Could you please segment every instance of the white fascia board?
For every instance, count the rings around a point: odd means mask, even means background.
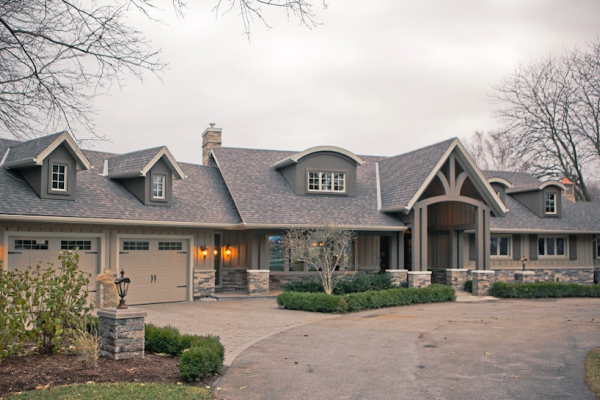
[[[309,228],[314,227],[319,224],[259,224],[245,223],[240,225],[240,227],[246,229],[279,229],[302,228]],[[348,228],[349,230],[364,231],[404,231],[410,228],[406,226],[360,226],[348,224],[340,224],[338,225]]]
[[[507,188],[511,188],[515,185],[513,185],[508,181],[502,178],[497,177],[494,177],[487,180],[490,184],[493,183],[499,183],[507,187]]]
[[[168,166],[170,166],[176,177],[176,179],[184,179],[187,177],[171,153],[165,145],[141,171],[142,176],[146,176],[147,172],[164,156],[166,156]]]
[[[490,228],[490,233],[504,233],[527,234],[600,234],[600,230],[595,231],[591,230],[577,230],[569,229],[565,230],[549,229],[525,229],[527,228],[519,229],[512,229],[494,228]],[[466,232],[473,232],[473,230],[465,231]]]
[[[76,160],[77,164],[77,170],[91,170],[91,164],[87,158],[80,149],[74,140],[68,132],[64,131],[47,147],[35,158],[36,165],[42,165],[45,158],[50,154],[60,145],[64,142],[67,142],[69,152],[73,155]]]
[[[539,188],[541,190],[549,186],[556,186],[565,191],[567,190],[566,186],[560,182],[556,181],[546,181],[540,185]]]

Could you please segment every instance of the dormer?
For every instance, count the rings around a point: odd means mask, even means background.
[[[548,180],[535,187],[528,187],[516,189],[509,189],[507,193],[540,217],[555,218],[561,217],[562,213],[562,192],[567,188],[560,182],[552,180]]]
[[[8,149],[3,159],[2,166],[8,170],[17,170],[34,190],[41,199],[76,200],[77,170],[89,170],[91,166],[89,161],[81,151],[72,137],[66,132],[60,132],[55,134],[42,137],[18,144]]]
[[[514,187],[510,182],[505,179],[497,177],[487,179],[494,191],[505,205],[506,203],[506,193],[507,189]]]
[[[186,177],[183,171],[167,148],[163,146],[120,155],[106,160],[104,175],[120,182],[145,205],[164,206],[171,206],[173,193],[173,179],[182,179]]]
[[[356,185],[357,167],[363,164],[362,160],[354,154],[342,148],[331,146],[318,146],[295,154],[276,163],[272,167],[281,172],[297,195],[304,195],[356,196]]]

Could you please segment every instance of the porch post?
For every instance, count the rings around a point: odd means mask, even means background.
[[[258,270],[259,268],[259,235],[257,234],[252,234],[251,239],[251,269],[254,270]]]
[[[477,207],[476,230],[476,246],[477,250],[476,263],[476,270],[485,270],[484,261],[484,215],[484,211],[481,207]]]
[[[398,260],[397,265],[398,263],[398,269],[405,269],[405,263],[404,256],[405,258],[404,247],[404,232],[399,232],[398,235],[397,245],[398,250],[398,254],[397,258]]]
[[[483,270],[491,270],[490,249],[490,243],[491,239],[490,234],[490,210],[488,209],[483,210],[484,218],[484,230],[483,234],[484,242],[483,250],[484,250],[484,264]]]
[[[389,264],[389,269],[395,270],[398,269],[398,236],[397,232],[393,232],[392,236],[390,238],[389,261],[388,266]]]
[[[420,224],[421,218],[421,208],[413,208],[412,239],[412,271],[420,271],[421,265],[420,250],[421,246],[420,241],[421,233],[420,235],[421,228]]]
[[[421,230],[420,228],[421,236],[421,266],[420,271],[428,271],[428,219],[427,206],[423,206],[421,210]]]
[[[451,269],[455,269],[459,268],[458,265],[458,249],[459,245],[457,231],[453,229],[450,230],[451,242],[451,250],[450,254],[451,260],[450,267]]]
[[[457,231],[457,269],[461,269],[464,268],[464,252],[465,248],[464,237],[464,232],[462,231]]]

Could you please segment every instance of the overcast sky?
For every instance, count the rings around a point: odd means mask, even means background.
[[[201,163],[201,134],[211,121],[223,129],[223,146],[292,150],[301,150],[318,145],[337,145],[359,154],[374,155],[395,155],[455,136],[466,138],[476,130],[492,130],[495,125],[490,115],[493,107],[488,98],[494,84],[521,62],[561,53],[572,46],[583,47],[600,33],[600,0],[472,1],[329,0],[327,11],[315,0],[320,27],[309,29],[273,11],[267,14],[270,30],[257,22],[252,28],[251,43],[243,34],[242,22],[235,11],[216,17],[211,11],[214,0],[190,0],[185,19],[179,22],[165,0],[165,11],[159,15],[167,24],[156,24],[132,13],[131,23],[143,31],[170,65],[161,82],[150,74],[142,85],[131,77],[122,91],[114,86],[109,95],[97,100],[97,132],[112,141],[96,145],[96,150],[124,152],[166,144],[179,161]]]

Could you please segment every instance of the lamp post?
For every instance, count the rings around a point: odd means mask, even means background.
[[[114,282],[117,288],[118,294],[121,299],[117,309],[128,309],[124,299],[127,294],[129,284],[131,283],[130,279],[124,276],[124,271],[122,268],[120,272],[121,277],[114,280]]]
[[[527,262],[528,260],[527,258],[523,256],[520,261],[522,262],[522,270],[525,271],[526,269]]]

